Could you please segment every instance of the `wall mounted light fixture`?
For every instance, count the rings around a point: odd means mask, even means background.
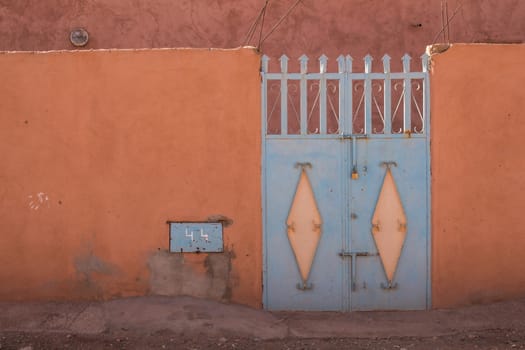
[[[76,28],[70,31],[70,41],[74,46],[79,47],[85,46],[88,42],[89,38],[89,35],[87,31],[83,28]]]

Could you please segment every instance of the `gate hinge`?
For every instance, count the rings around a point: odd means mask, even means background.
[[[397,289],[398,287],[398,283],[396,282],[389,282],[387,283],[381,283],[380,285],[382,289],[389,290]]]
[[[365,252],[354,252],[342,251],[338,253],[339,256],[343,258],[345,257],[362,256],[379,256],[379,253]]]
[[[311,290],[313,288],[313,284],[308,282],[300,282],[302,283],[297,283],[296,287],[297,289],[305,291],[306,290]]]
[[[347,139],[364,139],[368,138],[368,135],[366,134],[348,134],[340,133],[339,136],[339,138],[344,140]]]

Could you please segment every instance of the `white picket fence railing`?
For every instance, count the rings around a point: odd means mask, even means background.
[[[391,58],[386,54],[382,59],[382,72],[372,72],[372,57],[368,55],[364,57],[364,72],[356,72],[352,70],[353,60],[349,55],[337,57],[338,72],[327,72],[328,58],[323,54],[319,59],[319,72],[308,72],[308,57],[304,55],[299,58],[300,71],[295,73],[288,72],[289,58],[284,55],[280,57],[280,72],[268,72],[269,56],[263,56],[261,69],[262,81],[262,101],[263,125],[265,134],[272,137],[336,137],[358,135],[365,137],[425,136],[428,132],[429,110],[429,83],[428,68],[429,56],[425,54],[421,56],[421,71],[410,71],[411,57],[406,53],[402,58],[402,72],[391,72],[390,65]]]

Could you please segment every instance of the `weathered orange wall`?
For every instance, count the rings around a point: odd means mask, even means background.
[[[250,41],[245,42],[246,35],[266,0],[130,0],[0,0],[0,50],[44,50],[73,48],[69,41],[69,31],[76,26],[84,27],[90,32],[90,41],[86,48],[201,47],[215,47],[230,48],[248,44],[257,46],[259,39],[259,27]],[[297,64],[296,60],[303,53],[311,56],[310,67],[318,70],[317,57],[324,53],[329,57],[332,70],[336,71],[336,57],[340,54],[350,54],[355,58],[354,67],[360,67],[363,56],[370,52],[375,58],[374,64],[379,67],[380,57],[387,53],[392,57],[392,68],[399,69],[401,55],[407,52],[416,57],[422,54],[426,45],[445,40],[439,34],[443,26],[441,15],[442,0],[396,0],[382,1],[360,0],[302,0],[267,40],[263,44],[262,51],[274,58],[284,53],[291,58],[290,64]],[[455,42],[523,42],[525,30],[525,0],[448,0],[450,24],[450,41]],[[271,29],[297,0],[270,0],[264,21],[263,36]]]
[[[448,307],[525,296],[525,274],[523,270],[523,255],[525,251],[525,230],[523,225],[525,189],[525,126],[524,119],[525,103],[523,85],[525,78],[525,45],[453,45],[447,52],[432,56],[431,90],[432,144],[432,291],[434,307]]]
[[[156,271],[157,284],[170,279],[185,287],[161,286],[165,294],[187,294],[210,297],[208,289],[217,289],[212,297],[260,307],[261,295],[260,100],[259,55],[252,49],[225,50],[163,50],[91,51],[34,53],[28,52],[0,54],[0,165],[0,300],[107,298],[152,293],[152,269],[160,267],[165,271]],[[169,243],[167,220],[205,220],[212,215],[223,215],[233,220],[233,224],[225,228],[225,254],[178,255],[165,253]],[[221,259],[220,271],[213,264]]]

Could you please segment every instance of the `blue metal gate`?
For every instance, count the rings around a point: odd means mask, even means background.
[[[364,57],[364,72],[353,72],[351,56],[337,58],[338,72],[327,72],[328,59],[324,55],[319,58],[320,72],[307,72],[308,58],[303,55],[299,60],[300,68],[298,73],[288,73],[288,57],[280,57],[280,73],[269,73],[269,57],[262,57],[263,174],[264,248],[264,308],[275,310],[357,310],[424,309],[430,306],[429,258],[429,179],[429,109],[428,56],[422,55],[422,71],[410,72],[410,56],[402,57],[402,72],[390,72],[390,56],[383,56],[381,73],[372,71],[372,56]]]

